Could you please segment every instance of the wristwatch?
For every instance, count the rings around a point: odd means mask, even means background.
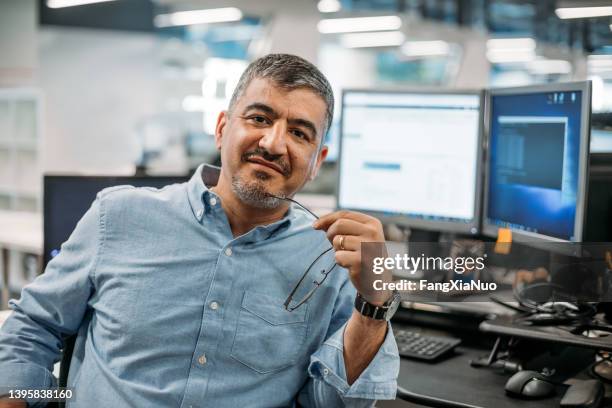
[[[400,303],[401,297],[397,291],[393,291],[391,298],[381,306],[374,305],[370,303],[359,293],[357,293],[354,304],[356,309],[364,316],[377,320],[384,320],[389,321],[395,313]]]

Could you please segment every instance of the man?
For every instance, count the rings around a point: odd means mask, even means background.
[[[227,110],[219,115],[215,137],[223,163],[216,187],[205,186],[200,167],[189,182],[156,190],[125,186],[103,190],[44,274],[24,289],[0,335],[0,386],[18,389],[46,388],[54,383],[50,370],[59,357],[62,334],[79,332],[68,379],[75,393],[69,404],[81,407],[103,406],[122,407],[273,407],[294,405],[332,407],[338,406],[361,407],[394,397],[399,364],[394,338],[383,313],[367,315],[364,310],[386,311],[391,301],[380,299],[357,310],[352,307],[359,284],[361,242],[384,241],[381,224],[373,217],[351,212],[335,212],[317,220],[286,200],[316,175],[328,151],[322,141],[333,116],[333,95],[327,80],[311,63],[292,55],[269,55],[252,63],[242,76]],[[286,297],[313,259],[331,246],[336,250],[326,254],[344,268],[335,268],[307,303],[290,312],[282,306]]]

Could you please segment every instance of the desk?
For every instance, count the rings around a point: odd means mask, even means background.
[[[455,354],[435,363],[431,363],[402,358],[400,364],[400,375],[398,379],[398,398],[417,404],[432,407],[489,408],[517,408],[527,406],[531,408],[547,408],[558,407],[567,387],[559,385],[555,395],[546,399],[525,401],[507,396],[504,390],[505,384],[511,374],[488,368],[474,368],[470,366],[470,360],[486,355],[490,351],[484,347],[462,344],[456,350]],[[393,323],[394,327],[403,327],[428,332],[428,330],[400,323]],[[612,406],[607,403],[606,407]]]
[[[2,257],[3,263],[2,268],[3,282],[2,291],[3,307],[5,307],[9,297],[9,251],[13,250],[38,255],[40,263],[43,250],[43,230],[42,215],[39,213],[35,213],[12,211],[0,211],[0,248],[2,252]]]
[[[585,347],[612,352],[612,342],[608,336],[602,337],[588,337],[576,335],[569,332],[574,328],[568,325],[550,326],[522,326],[513,322],[512,317],[504,316],[493,320],[481,322],[480,329],[484,332],[488,332],[509,337],[517,337],[549,342],[566,344],[581,347]]]
[[[0,210],[0,247],[38,255],[42,255],[43,237],[43,233],[42,214],[26,212]]]

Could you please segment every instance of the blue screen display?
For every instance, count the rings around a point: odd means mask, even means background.
[[[490,147],[487,221],[496,226],[531,232],[566,240],[575,241],[582,237],[574,237],[574,229],[578,196],[580,160],[582,91],[565,91],[491,96]]]

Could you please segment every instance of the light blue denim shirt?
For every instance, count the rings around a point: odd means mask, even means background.
[[[352,312],[355,290],[342,267],[334,270],[308,303],[291,313],[282,308],[286,296],[313,259],[330,245],[323,232],[312,229],[312,217],[295,205],[282,220],[234,238],[219,198],[202,183],[201,166],[188,183],[172,185],[159,190],[124,186],[103,190],[41,277],[23,289],[20,301],[10,303],[14,311],[0,333],[0,385],[18,389],[51,387],[56,382],[50,371],[60,355],[62,335],[79,332],[67,385],[75,390],[69,406],[88,407],[269,407],[292,406],[296,400],[305,407],[372,406],[375,399],[394,399],[399,365],[397,348],[390,326],[384,343],[371,363],[352,386],[347,384],[343,354],[343,329]]]

